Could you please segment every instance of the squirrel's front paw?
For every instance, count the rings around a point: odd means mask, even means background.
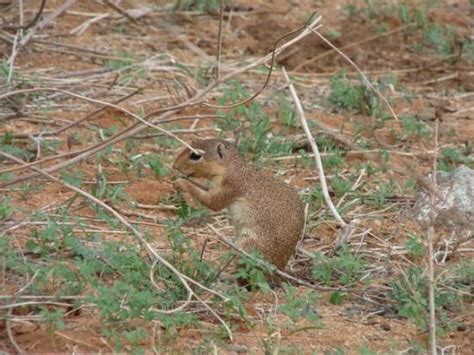
[[[183,192],[187,192],[188,190],[188,186],[189,182],[186,180],[182,178],[178,178],[175,183],[175,186],[178,191]]]

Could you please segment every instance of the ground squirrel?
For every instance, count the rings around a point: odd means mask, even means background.
[[[199,139],[190,144],[199,154],[186,148],[178,155],[172,167],[185,176],[177,181],[178,188],[190,194],[201,203],[212,210],[217,211],[227,208],[236,231],[236,244],[246,251],[250,251],[254,248],[277,267],[283,269],[294,251],[297,243],[303,231],[304,223],[304,207],[296,191],[282,181],[256,170],[244,161],[240,155],[235,145],[225,140],[219,139]],[[206,181],[206,188],[191,178],[200,178]]]

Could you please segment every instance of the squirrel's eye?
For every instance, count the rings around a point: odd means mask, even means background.
[[[193,152],[191,152],[190,157],[190,159],[196,161],[202,158],[202,156],[197,154]]]

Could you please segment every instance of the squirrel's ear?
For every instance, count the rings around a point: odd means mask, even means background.
[[[225,145],[222,143],[221,143],[217,145],[217,152],[220,158],[222,159],[225,155]]]

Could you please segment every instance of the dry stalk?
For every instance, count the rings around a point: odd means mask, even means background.
[[[133,17],[125,10],[116,4],[108,0],[103,0],[103,1],[107,6],[111,8],[118,13],[129,20],[134,24],[139,26],[140,25],[137,20]]]
[[[286,80],[295,104],[302,125],[306,135],[309,143],[313,151],[321,186],[324,198],[326,203],[332,214],[336,220],[341,226],[348,225],[342,218],[339,214],[330,197],[327,185],[321,158],[318,147],[310,130],[308,126],[304,111],[301,102],[293,85],[284,67],[281,67]]]
[[[428,270],[429,314],[429,329],[430,347],[432,355],[437,355],[436,326],[435,296],[436,283],[434,273],[433,250],[434,228],[434,205],[436,200],[434,194],[430,194],[431,213],[432,215],[429,222],[430,224],[428,228],[427,235],[428,252],[427,255]],[[437,118],[435,122],[434,143],[435,147],[434,148],[435,152],[433,160],[433,165],[432,180],[434,188],[436,190],[437,182],[437,159],[438,139],[439,121]]]
[[[7,313],[7,318],[5,319],[6,331],[7,331],[8,339],[14,348],[17,353],[21,355],[26,354],[26,352],[19,346],[14,337],[13,330],[12,332],[11,322],[10,318],[12,317],[13,308],[10,308]]]
[[[223,5],[224,0],[220,0],[219,3],[219,17],[218,38],[217,44],[216,63],[216,80],[218,80],[220,76],[220,64],[221,58],[222,44],[223,34],[222,36],[223,23],[224,3]]]
[[[23,22],[23,12],[21,8],[20,14],[21,18],[20,25],[4,25],[0,26],[0,29],[13,30],[25,30],[30,28],[34,26],[40,18],[42,14],[46,4],[46,0],[42,0],[40,4],[39,8],[34,18],[28,24],[24,25]],[[22,3],[22,2],[19,3],[22,9]]]
[[[45,27],[48,23],[52,21],[65,12],[71,7],[75,4],[76,0],[68,0],[60,6],[53,12],[43,20],[39,22],[32,27],[30,32],[26,35],[24,36],[20,42],[21,47],[24,47],[31,39],[34,35],[36,31],[41,29]]]
[[[21,0],[19,2],[19,9],[20,25],[14,38],[11,55],[7,62],[8,65],[9,63],[9,69],[7,79],[7,84],[10,84],[12,79],[13,73],[14,63],[15,59],[18,54],[18,43],[19,39],[23,34],[23,24],[24,20],[23,5],[23,1]]]

